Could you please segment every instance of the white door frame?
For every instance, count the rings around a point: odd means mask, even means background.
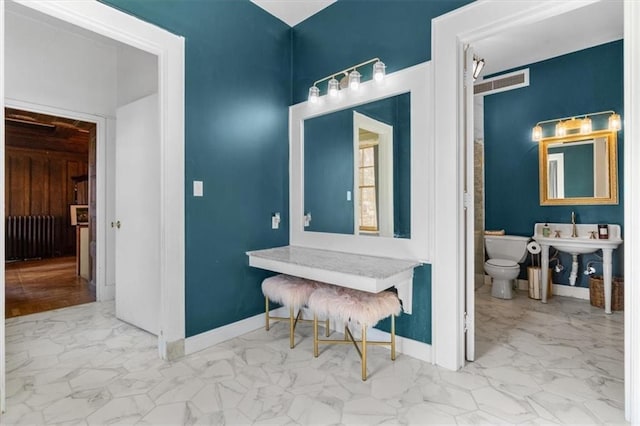
[[[61,108],[41,105],[14,99],[5,98],[4,106],[33,112],[89,122],[96,124],[96,214],[97,218],[96,229],[96,274],[94,278],[96,287],[96,301],[103,301],[113,299],[113,293],[107,289],[106,271],[107,267],[107,240],[106,236],[107,230],[107,172],[107,146],[108,142],[107,131],[107,121],[105,117],[67,110]]]
[[[456,371],[464,365],[464,341],[463,322],[465,281],[464,272],[464,249],[463,166],[462,131],[464,123],[462,119],[461,53],[463,46],[509,28],[533,23],[597,1],[593,0],[559,1],[548,0],[534,1],[523,0],[507,2],[480,0],[432,20],[432,57],[434,70],[435,117],[434,121],[435,159],[435,174],[439,179],[435,194],[435,222],[439,225],[434,228],[435,244],[438,249],[434,251],[432,303],[433,345],[434,363]],[[631,195],[640,191],[640,168],[634,168],[632,164],[640,164],[640,147],[635,146],[635,123],[640,121],[640,108],[633,108],[640,104],[640,83],[634,80],[640,73],[640,56],[636,52],[640,47],[640,4],[627,0],[624,4],[625,24],[624,58],[625,68],[625,141],[624,171],[625,205],[625,259],[640,258],[640,217],[635,217],[640,210],[640,199]],[[631,421],[640,421],[640,311],[628,308],[625,313],[625,396],[626,418]],[[635,285],[640,276],[640,265],[628,260],[625,264],[625,280],[630,283],[625,292],[625,306],[640,306],[640,288]],[[452,280],[458,285],[448,285]]]
[[[160,148],[161,186],[161,208],[159,213],[161,228],[160,266],[161,270],[160,333],[158,340],[159,353],[166,360],[184,355],[185,321],[184,297],[185,291],[184,160],[184,38],[175,35],[96,1],[34,0],[14,0],[22,5],[88,30],[132,46],[157,56],[158,62],[161,132]],[[0,326],[0,409],[4,409],[5,397],[5,334],[3,317]],[[4,57],[5,1],[0,1],[0,65],[5,63]],[[4,66],[0,67],[0,118],[4,119],[5,79]],[[4,126],[0,126],[0,160],[4,165]],[[4,227],[0,227],[0,255],[4,256]],[[1,201],[4,211],[4,173],[0,178]],[[0,290],[4,293],[4,272],[0,280]],[[4,312],[4,297],[1,297],[0,308]]]

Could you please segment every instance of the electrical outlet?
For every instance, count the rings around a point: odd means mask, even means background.
[[[280,220],[281,220],[279,211],[277,212],[272,215],[272,229],[279,229]]]

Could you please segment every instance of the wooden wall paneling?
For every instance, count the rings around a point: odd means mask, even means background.
[[[49,201],[50,214],[56,216],[56,235],[59,237],[56,245],[56,250],[60,255],[71,254],[75,253],[74,247],[75,238],[69,237],[69,214],[68,201],[66,195],[66,189],[63,184],[66,178],[66,165],[64,160],[60,158],[51,158],[50,165],[50,182],[51,180]]]
[[[22,125],[6,122],[5,145],[5,212],[6,216],[51,215],[56,217],[56,234],[58,238],[55,249],[58,255],[75,255],[75,228],[70,225],[69,206],[75,202],[73,177],[89,174],[89,130],[78,131],[67,126],[56,126],[55,130],[45,127],[27,124]],[[90,183],[85,181],[78,184],[77,204],[90,204]],[[78,126],[89,129],[90,123],[73,122]]]
[[[49,196],[48,192],[49,170],[49,160],[46,158],[38,156],[30,157],[30,181],[32,184],[30,187],[29,201],[30,201],[29,215],[42,215],[49,214],[49,205],[48,200]]]

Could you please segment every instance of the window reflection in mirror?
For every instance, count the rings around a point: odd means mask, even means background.
[[[304,204],[305,214],[310,214],[312,219],[304,231],[310,231],[401,238],[410,238],[410,94],[406,93],[344,110],[305,120],[304,125]]]
[[[600,204],[617,204],[617,150],[616,131],[600,131],[592,133],[542,139],[540,143],[540,179],[541,205]]]

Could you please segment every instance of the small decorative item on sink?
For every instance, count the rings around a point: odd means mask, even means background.
[[[608,239],[609,237],[609,233],[608,224],[598,224],[598,238],[601,239]]]

